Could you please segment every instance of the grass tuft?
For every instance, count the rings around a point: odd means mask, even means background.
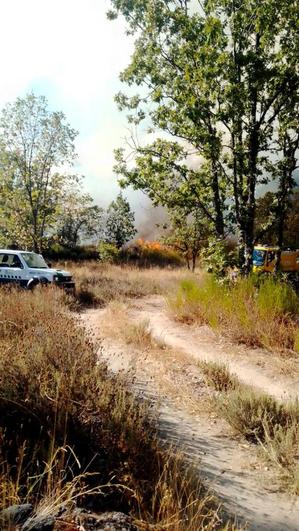
[[[224,392],[231,390],[237,389],[239,387],[239,383],[238,378],[231,374],[227,366],[221,363],[204,361],[201,361],[197,364],[204,375],[206,383],[217,391]]]
[[[260,445],[264,457],[277,467],[281,479],[288,489],[295,494],[299,494],[299,402],[280,403],[270,396],[245,387],[241,387],[224,395],[218,399],[218,409],[222,417],[239,433],[249,440]]]

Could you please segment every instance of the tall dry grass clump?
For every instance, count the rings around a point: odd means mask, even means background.
[[[299,401],[284,403],[279,402],[272,397],[268,395],[243,386],[240,384],[238,388],[218,398],[218,411],[237,432],[242,434],[246,439],[259,444],[265,457],[276,466],[283,483],[295,494],[299,495]]]
[[[218,513],[211,508],[210,500],[205,498],[199,481],[186,473],[184,463],[178,458],[159,448],[156,440],[154,421],[147,408],[129,392],[120,376],[111,376],[104,365],[98,363],[95,347],[86,338],[76,319],[69,314],[63,305],[63,294],[53,289],[38,290],[34,292],[1,291],[0,326],[0,509],[14,503],[29,501],[43,514],[79,504],[91,503],[94,510],[121,510],[132,514],[141,527],[157,529],[194,530],[203,528],[212,529],[216,519],[221,527]]]
[[[200,369],[203,374],[206,384],[212,387],[217,391],[222,392],[228,392],[226,391],[237,389],[240,385],[238,380],[236,376],[231,374],[228,367],[224,364],[216,362],[208,361],[199,361],[198,365]]]
[[[188,279],[182,281],[176,296],[169,299],[170,306],[177,318],[185,321],[205,323],[229,335],[234,339],[247,345],[280,350],[286,352],[299,352],[298,345],[299,321],[299,297],[288,283],[271,277],[266,277],[259,279],[253,276],[246,278],[241,278],[234,284],[219,283],[212,275],[204,275],[200,281]]]

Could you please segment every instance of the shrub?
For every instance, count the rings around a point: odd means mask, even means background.
[[[115,244],[111,243],[104,242],[100,242],[99,247],[98,245],[99,259],[103,262],[112,263],[116,263],[119,261],[120,255],[120,251]]]
[[[278,427],[285,429],[292,425],[294,422],[299,423],[299,407],[298,403],[285,405],[276,401],[275,399],[268,395],[256,392],[247,388],[240,388],[222,397],[218,404],[222,415],[236,431],[244,435],[248,440],[265,442],[266,436],[273,438],[275,431]]]
[[[150,267],[154,266],[165,267],[178,267],[182,266],[184,262],[182,257],[175,251],[169,247],[158,242],[151,242],[140,239],[122,249],[120,256],[123,262],[137,265],[140,267]]]
[[[272,436],[265,423],[265,442],[262,447],[263,454],[268,460],[276,465],[279,471],[281,479],[286,485],[295,495],[299,495],[299,422],[295,420],[285,428],[279,425],[274,428]]]
[[[288,489],[295,494],[299,494],[299,467],[298,463],[299,435],[299,402],[280,403],[268,395],[241,386],[218,399],[218,409],[220,413],[236,431],[240,433],[249,440],[260,445],[264,457],[277,467],[281,479]]]
[[[231,242],[221,239],[211,239],[208,244],[208,246],[203,248],[200,255],[202,265],[206,268],[207,272],[214,274],[216,277],[221,278],[225,276],[228,268],[234,266],[237,262],[235,249],[232,247]]]
[[[90,245],[82,246],[66,247],[59,244],[54,244],[44,252],[44,255],[47,260],[53,261],[66,260],[70,260],[75,262],[79,262],[89,260],[94,260],[98,259],[98,251],[94,246]]]

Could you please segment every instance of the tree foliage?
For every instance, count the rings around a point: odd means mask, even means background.
[[[9,104],[2,110],[0,118],[0,228],[3,239],[25,246],[33,247],[37,251],[42,249],[54,226],[62,207],[62,202],[67,186],[72,186],[76,179],[73,175],[62,175],[57,171],[66,164],[71,164],[75,156],[74,142],[77,132],[67,123],[63,113],[49,111],[46,99],[42,96],[36,96],[32,93],[23,98],[19,98],[13,103]]]
[[[57,234],[59,243],[66,247],[75,247],[83,241],[90,240],[91,238],[95,238],[99,239],[103,231],[103,209],[94,204],[92,197],[88,194],[82,194],[78,189],[74,189],[67,194],[64,203],[64,208],[58,220]]]
[[[105,239],[107,243],[115,244],[117,248],[120,248],[134,237],[137,232],[134,225],[135,218],[128,201],[119,193],[116,200],[112,201],[107,210],[107,214],[105,234]]]
[[[195,214],[189,214],[188,211],[182,209],[169,212],[169,222],[164,227],[166,233],[163,239],[164,243],[178,251],[185,258],[188,269],[195,270],[196,262],[202,248],[207,245],[209,236],[212,234],[209,225],[201,218],[199,211],[195,210]]]
[[[268,192],[263,196],[257,199],[256,217],[255,224],[255,240],[261,243],[265,243],[273,245],[279,245],[278,236],[279,238],[280,208],[280,190],[276,193],[272,192]],[[285,247],[299,247],[299,190],[293,190],[295,191],[286,198],[285,219],[282,236]]]
[[[272,180],[277,181],[280,192],[281,224],[285,219],[285,200],[293,186],[292,174],[296,166],[296,150],[298,146],[298,78],[297,63],[298,51],[297,10],[294,0],[265,0],[259,3],[248,0],[208,0],[196,3],[185,0],[111,0],[110,19],[123,14],[130,33],[136,36],[135,50],[129,65],[120,77],[128,85],[142,88],[137,95],[131,97],[118,93],[117,98],[120,109],[129,109],[129,122],[137,125],[145,118],[150,121],[156,138],[146,146],[134,142],[132,147],[133,164],[129,163],[125,149],[116,150],[116,171],[122,178],[122,185],[130,184],[145,191],[154,201],[172,208],[183,207],[193,211],[196,207],[212,226],[216,237],[223,237],[232,226],[237,228],[244,270],[249,271],[252,262],[257,187]]]

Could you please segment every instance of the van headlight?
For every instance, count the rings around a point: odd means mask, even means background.
[[[53,281],[56,282],[58,282],[59,278],[59,276],[58,275],[54,275],[53,277]]]

